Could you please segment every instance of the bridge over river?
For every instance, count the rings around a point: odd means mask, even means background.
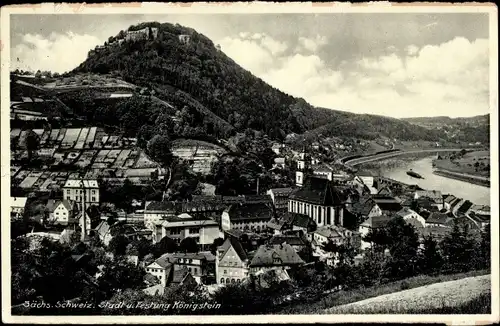
[[[410,155],[426,153],[430,155],[436,155],[440,153],[459,152],[464,148],[436,148],[434,149],[428,149],[410,150],[406,151],[398,150],[390,152],[378,153],[370,155],[366,155],[359,157],[347,157],[341,160],[344,164],[350,167],[354,167],[354,166],[375,161],[378,161],[404,155]],[[480,150],[477,148],[465,148],[465,150]]]

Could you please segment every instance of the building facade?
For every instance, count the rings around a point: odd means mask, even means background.
[[[97,180],[87,179],[68,179],[63,187],[63,199],[67,200],[74,201],[79,204],[83,202],[85,203],[85,207],[79,207],[80,210],[87,209],[93,205],[99,206],[100,201],[99,192],[99,186]]]

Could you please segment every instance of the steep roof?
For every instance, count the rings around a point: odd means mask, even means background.
[[[393,197],[387,196],[377,195],[372,196],[372,197],[375,203],[379,206],[381,210],[386,211],[396,212],[401,210],[403,208],[399,201]]]
[[[327,238],[346,238],[347,236],[347,232],[351,232],[346,229],[346,228],[339,226],[330,225],[328,226],[323,226],[319,228],[314,232]]]
[[[284,243],[289,244],[293,246],[304,246],[308,245],[307,241],[304,238],[297,235],[275,235],[269,240],[269,244],[275,245],[284,244]]]
[[[110,226],[107,221],[103,221],[99,223],[99,224],[95,229],[95,230],[98,234],[100,237],[104,237],[108,232],[110,232],[111,227]]]
[[[182,284],[185,279],[187,278],[190,273],[186,266],[182,268],[176,270],[174,269],[171,283],[169,284]]]
[[[343,202],[341,194],[337,190],[329,180],[322,178],[312,177],[308,177],[304,185],[296,191],[290,195],[290,198],[296,200],[318,205],[325,206],[334,206],[341,205]]]
[[[296,213],[288,212],[286,212],[282,218],[280,219],[284,221],[284,222],[293,226],[301,227],[302,228],[306,228],[313,224],[315,224],[314,220],[309,217],[308,215]]]
[[[453,195],[448,195],[444,197],[444,202],[450,204],[457,198]]]
[[[286,224],[284,220],[282,219],[278,219],[274,217],[267,223],[267,227],[268,227],[275,230],[281,230],[285,225]]]
[[[250,220],[270,220],[273,216],[273,211],[270,205],[266,203],[259,202],[255,203],[233,204],[227,209],[228,215],[229,213],[231,221]]]
[[[364,216],[367,216],[371,211],[376,204],[374,200],[373,199],[368,197],[369,198],[363,198],[359,201],[353,204],[351,209],[352,213],[357,214]]]
[[[299,265],[305,263],[296,252],[291,245],[287,244],[280,244],[278,245],[261,245],[257,250],[250,264],[250,267],[271,266],[284,266]]]
[[[432,212],[426,220],[426,223],[436,224],[440,224],[445,225],[449,218],[447,214],[439,212]]]
[[[287,187],[289,188],[273,188],[268,191],[271,192],[275,195],[273,196],[282,197],[286,197],[290,195],[293,191],[293,188]]]
[[[458,209],[457,211],[460,213],[465,213],[472,207],[473,203],[468,200],[466,200]]]
[[[182,207],[180,203],[179,203],[168,201],[161,202],[157,201],[150,201],[152,202],[147,202],[145,206],[145,212],[148,211],[169,211],[167,212],[174,211],[178,211]]]
[[[241,260],[244,261],[248,258],[247,254],[244,249],[241,243],[236,239],[232,237],[228,237],[225,241],[219,248],[218,246],[218,250],[222,250],[222,254],[220,256],[221,259],[231,247],[233,248]]]
[[[97,180],[87,179],[82,180],[78,179],[68,179],[65,183],[63,187],[66,188],[99,188],[98,182]]]
[[[24,208],[25,206],[27,201],[27,197],[10,197],[10,203],[11,207],[18,208]]]
[[[159,258],[157,259],[157,263],[161,258],[163,262],[172,263],[176,263],[178,259],[195,259],[211,261],[215,261],[215,257],[212,253],[208,252],[188,253],[183,253],[179,252],[177,253],[168,253],[164,254]]]
[[[393,218],[387,215],[382,215],[380,216],[376,216],[372,217],[372,228],[381,228],[386,227],[389,221]]]
[[[455,198],[451,203],[450,206],[452,210],[458,205],[461,204],[461,203],[463,199],[459,198]]]
[[[405,217],[411,214],[415,214],[419,215],[419,214],[412,210],[407,207],[403,207],[403,208],[395,214],[398,216]]]

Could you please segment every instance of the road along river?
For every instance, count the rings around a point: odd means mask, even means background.
[[[469,200],[475,204],[486,205],[490,205],[490,188],[433,174],[432,161],[433,157],[426,157],[428,158],[419,159],[415,161],[405,162],[396,167],[387,167],[381,166],[383,176],[408,184],[416,184],[424,189],[433,190],[438,190],[445,194],[451,194]],[[424,177],[424,179],[418,179],[408,176],[406,172],[411,169]]]

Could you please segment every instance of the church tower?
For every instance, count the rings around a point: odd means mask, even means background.
[[[296,186],[301,187],[302,187],[303,184],[307,176],[307,172],[310,167],[310,161],[309,157],[306,152],[305,147],[302,152],[299,155],[299,159],[297,160],[296,181]]]

